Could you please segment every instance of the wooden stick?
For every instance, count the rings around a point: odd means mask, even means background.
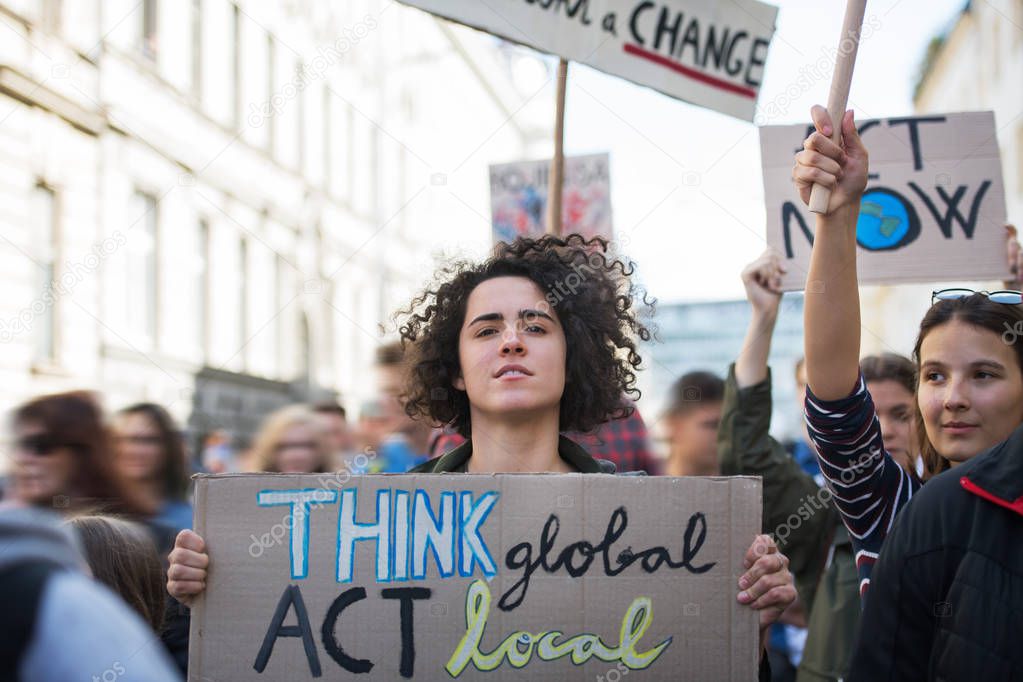
[[[846,109],[858,48],[863,20],[865,12],[866,0],[848,0],[837,52],[835,68],[831,84],[827,108],[832,121],[833,131],[831,137],[832,141],[840,145],[842,140],[841,123]],[[830,189],[821,185],[814,184],[811,191],[811,196],[809,206],[812,213],[827,214],[831,195]]]
[[[558,66],[554,147],[554,154],[549,175],[548,198],[547,233],[557,236],[561,236],[562,230],[562,203],[564,168],[564,126],[568,65],[567,60],[561,59]]]

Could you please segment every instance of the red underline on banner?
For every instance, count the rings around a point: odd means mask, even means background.
[[[643,58],[682,74],[688,77],[714,87],[753,99],[757,98],[757,92],[750,88],[739,86],[729,82],[703,73],[680,64],[658,54],[650,52],[632,44],[625,44],[624,49],[627,53]]]

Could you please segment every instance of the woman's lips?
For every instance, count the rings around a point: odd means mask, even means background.
[[[495,374],[495,378],[501,381],[512,381],[527,378],[533,374],[528,368],[518,364],[509,364],[501,367]]]
[[[958,422],[952,422],[941,425],[944,432],[950,435],[966,435],[974,432],[979,427],[975,424],[973,424]]]
[[[498,377],[498,381],[506,382],[511,381],[515,381],[527,379],[530,375],[525,374],[517,371],[511,371],[503,374]]]

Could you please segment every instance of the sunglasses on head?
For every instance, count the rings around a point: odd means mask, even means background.
[[[1023,292],[1010,290],[1001,290],[992,292],[984,291],[976,291],[965,288],[950,288],[932,292],[932,305],[939,301],[966,298],[975,294],[980,294],[986,297],[993,302],[1011,305],[1015,305],[1023,303]]]
[[[39,435],[27,436],[17,439],[15,444],[18,449],[24,452],[37,456],[46,456],[52,454],[58,449],[66,445],[56,441],[45,435],[41,434]]]

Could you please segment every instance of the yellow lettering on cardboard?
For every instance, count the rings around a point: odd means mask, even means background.
[[[632,670],[645,669],[653,663],[672,641],[670,637],[647,652],[638,653],[635,649],[643,635],[652,623],[653,615],[651,600],[644,596],[635,598],[622,618],[618,647],[609,647],[595,634],[582,634],[557,642],[565,635],[559,631],[548,631],[535,634],[519,631],[509,634],[491,653],[484,653],[480,648],[490,609],[491,595],[489,588],[483,580],[476,580],[469,586],[466,596],[466,618],[467,630],[445,667],[452,677],[458,677],[471,662],[479,671],[491,671],[500,666],[505,659],[513,668],[523,668],[535,654],[540,660],[551,661],[570,655],[574,664],[581,664],[594,657],[606,662],[620,661]]]

